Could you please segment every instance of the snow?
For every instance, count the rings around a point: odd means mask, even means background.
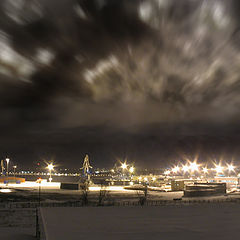
[[[42,220],[45,226],[45,232],[48,240],[63,240],[68,239],[75,240],[79,239],[90,240],[94,239],[103,240],[107,239],[122,240],[132,239],[137,240],[154,239],[173,240],[177,239],[192,240],[209,239],[213,240],[230,239],[237,239],[239,231],[239,222],[240,218],[239,214],[240,206],[236,204],[231,204],[207,204],[203,205],[175,206],[147,207],[93,207],[71,208],[41,208]]]
[[[36,210],[34,209],[0,209],[0,240],[30,240],[35,239],[34,237],[36,233],[36,215],[35,217]]]
[[[44,189],[60,189],[60,183],[58,182],[43,182],[40,184],[36,182],[30,181],[26,181],[26,182],[18,184],[9,183],[9,184],[0,183],[0,187],[3,188],[8,187],[17,188],[21,188],[19,189],[23,188],[27,189],[32,188],[37,188],[35,189],[39,188],[39,186]]]
[[[0,227],[0,239],[3,240],[36,240],[34,230],[33,228],[29,228],[11,227]]]

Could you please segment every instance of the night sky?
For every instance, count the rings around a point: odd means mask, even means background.
[[[208,161],[212,159],[220,159],[233,160],[240,163],[240,5],[239,0],[37,0],[0,0],[0,155],[2,159],[7,156],[20,167],[34,167],[37,161],[54,159],[57,164],[66,167],[80,167],[87,152],[94,167],[112,167],[117,159],[127,159],[138,167],[159,168],[187,157],[199,156],[199,161]]]

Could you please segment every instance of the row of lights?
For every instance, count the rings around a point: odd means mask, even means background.
[[[144,178],[140,176],[139,178],[138,176],[138,181],[141,182],[143,180],[146,182],[150,180],[146,177],[144,177]],[[152,181],[156,181],[156,177],[152,177],[151,179]]]
[[[195,163],[197,162],[190,162],[189,164],[183,165],[181,166],[183,167],[175,166],[170,170],[166,170],[164,173],[164,175],[168,175],[172,173],[175,174],[180,172],[187,173],[201,172],[201,171],[205,174],[207,174],[209,171],[210,170],[214,171],[219,174],[219,173],[223,173],[226,169],[229,172],[234,172],[236,167],[231,164],[227,164],[227,166],[225,167],[221,166],[221,164],[213,164],[216,166],[213,168],[209,169],[206,167],[202,167],[200,170],[200,166],[202,165]]]

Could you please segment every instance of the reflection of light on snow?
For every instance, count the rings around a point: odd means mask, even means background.
[[[13,191],[10,189],[0,189],[0,192],[3,193],[8,193]]]
[[[92,191],[97,191],[101,190],[101,187],[93,186],[94,187],[89,187],[89,190]]]
[[[40,185],[42,189],[60,189],[60,183],[58,182],[47,182],[47,180],[46,179],[42,179],[41,183],[36,182],[32,181],[27,181],[23,183],[19,184],[14,184],[10,183],[8,184],[12,186],[10,187],[19,188],[27,188],[25,189],[30,188],[39,188]],[[4,184],[0,184],[0,186],[5,186]]]
[[[123,186],[110,186],[106,189],[110,190],[115,191],[124,191],[125,190]]]

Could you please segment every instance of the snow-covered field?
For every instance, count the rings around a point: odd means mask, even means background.
[[[167,192],[149,191],[146,204],[154,205],[155,200],[159,206],[147,206],[119,207],[118,203],[129,203],[120,205],[132,205],[139,202],[140,198],[144,194],[143,191],[129,190],[123,189],[123,186],[112,186],[104,188],[107,192],[102,205],[110,205],[115,202],[116,207],[90,207],[98,204],[98,200],[101,187],[97,186],[91,186],[88,194],[89,206],[78,208],[77,205],[70,208],[66,207],[72,205],[64,204],[72,201],[78,202],[83,196],[83,192],[78,190],[61,190],[58,183],[45,183],[41,185],[41,202],[42,206],[55,206],[52,208],[43,208],[44,217],[50,238],[48,239],[79,239],[78,236],[82,236],[82,239],[129,239],[133,240],[144,239],[159,239],[163,240],[174,239],[219,239],[233,239],[233,233],[238,237],[237,224],[240,219],[237,212],[240,212],[240,197],[239,193],[223,196],[204,197],[194,198],[182,198],[184,192]],[[0,184],[0,197],[2,201],[0,205],[0,240],[27,240],[34,239],[36,218],[35,217],[36,210],[31,208],[39,207],[39,184],[34,182],[27,182],[23,184]],[[63,204],[57,206],[65,206],[65,208],[55,208],[58,202]]]
[[[46,231],[47,240],[80,240],[78,239],[91,240],[95,239],[102,240],[148,240],[152,239],[171,240],[181,239],[186,240],[225,240],[238,239],[240,232],[239,228],[240,216],[240,206],[236,204],[207,204],[209,205],[172,206],[150,207],[95,207],[73,208],[42,208],[41,212]]]
[[[41,201],[49,201],[47,200],[55,201],[53,200],[60,201],[79,200],[83,194],[81,190],[66,190],[60,189],[60,183],[56,182],[51,182],[53,183],[46,182],[39,185],[39,183],[27,181],[27,182],[20,184],[0,184],[0,197],[3,196],[8,202],[8,198],[16,199],[16,201],[33,201],[33,198],[38,198],[39,190],[41,191]],[[104,188],[107,192],[107,198],[113,200],[135,200],[145,193],[144,192],[135,190],[127,190],[122,186],[109,186]],[[152,191],[148,191],[148,200],[167,200],[171,201],[175,199],[178,199],[183,197],[183,191],[175,192],[166,192]],[[223,201],[227,200],[236,199],[240,199],[240,193],[233,193],[233,194],[217,196],[207,197],[201,197],[189,198],[191,201],[195,199],[198,200],[206,200],[219,199]],[[101,187],[99,186],[90,186],[88,193],[89,198],[98,198]],[[188,198],[183,198],[187,202]],[[21,197],[24,197],[24,199],[20,200]]]
[[[8,188],[25,189],[38,189],[39,187],[43,190],[48,189],[56,190],[60,189],[60,183],[58,182],[44,182],[40,184],[36,182],[32,181],[26,181],[26,182],[18,184],[10,183],[8,184],[0,183],[0,188]]]
[[[30,240],[35,239],[36,229],[36,210],[34,209],[0,209],[0,240]]]
[[[35,230],[34,228],[30,228],[12,227],[0,227],[0,239],[3,240],[36,240],[35,235]]]

